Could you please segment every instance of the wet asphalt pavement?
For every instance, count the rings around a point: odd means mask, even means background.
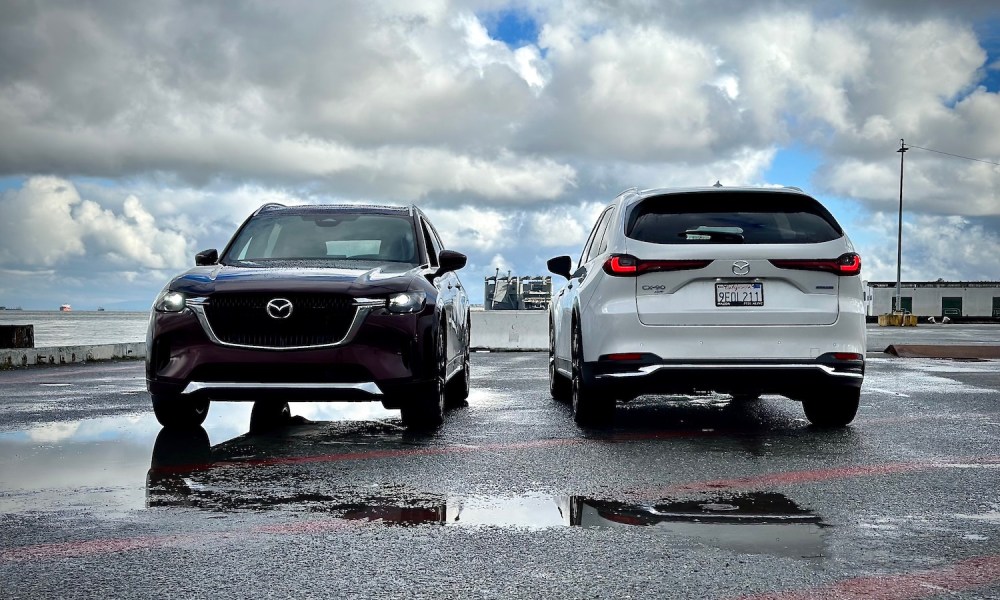
[[[614,428],[582,431],[573,423],[570,408],[549,398],[543,353],[475,353],[470,406],[452,410],[440,432],[423,436],[402,430],[397,414],[374,404],[292,404],[293,423],[249,434],[250,403],[214,403],[204,428],[189,432],[161,431],[148,406],[141,362],[124,362],[0,371],[0,598],[52,597],[581,598],[1000,598],[1000,362],[886,358],[870,353],[859,418],[847,430],[825,431],[809,427],[798,404],[777,396],[735,405],[726,396],[648,397],[620,406]]]

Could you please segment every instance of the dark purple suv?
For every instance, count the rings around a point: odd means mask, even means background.
[[[343,206],[286,206],[270,203],[251,214],[222,252],[207,249],[196,256],[196,267],[171,280],[154,302],[147,337],[146,379],[156,417],[163,426],[191,426],[203,423],[211,400],[258,401],[258,406],[287,407],[287,401],[378,400],[388,408],[400,409],[405,426],[425,429],[441,424],[446,405],[463,403],[469,394],[469,301],[455,272],[466,264],[465,255],[444,249],[432,225],[417,207]]]

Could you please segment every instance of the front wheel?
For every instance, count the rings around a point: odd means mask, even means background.
[[[860,389],[850,388],[822,394],[802,400],[803,409],[808,420],[817,427],[830,428],[843,427],[852,422],[858,411],[860,400]]]
[[[583,369],[583,353],[582,336],[578,323],[574,323],[572,334],[572,368],[571,395],[574,417],[578,424],[586,426],[601,426],[608,425],[613,420],[616,403],[615,399],[595,386],[592,382],[588,381]]]
[[[447,360],[444,327],[442,323],[435,335],[435,358],[436,372],[434,378],[419,389],[417,393],[411,398],[403,401],[400,407],[402,420],[405,427],[415,430],[429,430],[437,428],[443,423],[446,400],[446,371]]]
[[[200,426],[206,419],[210,403],[208,399],[193,399],[180,395],[151,394],[152,407],[157,420],[163,427],[174,427],[183,428]]]

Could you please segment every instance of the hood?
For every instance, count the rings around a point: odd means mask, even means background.
[[[259,267],[216,265],[194,268],[170,281],[169,289],[194,296],[206,296],[216,293],[239,292],[278,292],[339,293],[354,296],[374,296],[413,289],[424,279],[426,269],[409,264],[397,263],[378,264],[370,263],[354,263],[347,266],[341,264],[334,266],[316,266],[300,262]]]

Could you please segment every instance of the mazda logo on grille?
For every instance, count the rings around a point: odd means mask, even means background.
[[[290,300],[283,298],[276,298],[269,301],[266,306],[267,315],[275,319],[286,319],[290,317],[293,310],[293,306]]]
[[[740,260],[733,263],[732,270],[733,274],[741,276],[748,275],[750,271],[750,263],[744,260]]]

